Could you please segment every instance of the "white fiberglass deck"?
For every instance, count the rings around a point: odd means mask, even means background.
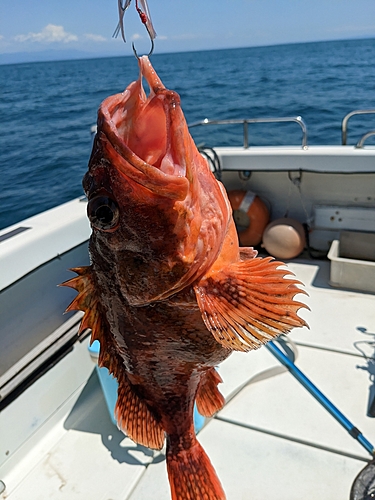
[[[83,500],[166,500],[170,498],[164,456],[136,445],[123,435],[111,422],[85,340],[1,413],[1,429],[14,429],[0,439],[2,458],[8,453],[0,472],[0,478],[7,487],[1,498],[16,500],[78,499]],[[356,476],[366,464],[369,455],[313,398],[289,373],[285,372],[250,384],[237,394],[215,418],[210,420],[199,434],[199,439],[210,457],[221,480],[229,500],[264,500],[271,497],[280,500],[327,500],[348,499],[351,486]],[[305,299],[313,312],[301,312],[312,328],[295,330],[291,336],[298,349],[297,364],[325,394],[363,433],[370,442],[375,443],[375,419],[366,416],[369,398],[373,393],[375,318],[375,295],[332,289],[327,285],[329,262],[300,261],[289,266],[306,285],[309,296]],[[266,348],[246,354],[235,353],[220,366],[220,373],[224,381],[221,389],[226,397],[252,377],[271,367],[280,366]],[[52,414],[47,413],[52,400],[60,397],[63,402]],[[73,395],[64,397],[63,392],[68,383],[76,389]],[[36,429],[44,417],[45,421],[35,433],[29,433],[34,425]],[[50,393],[37,398],[50,384]],[[31,436],[24,442],[22,432]],[[19,443],[14,447],[14,432]]]

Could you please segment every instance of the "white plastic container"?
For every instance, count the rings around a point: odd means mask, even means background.
[[[328,256],[331,262],[330,273],[330,283],[332,286],[375,293],[375,261],[360,260],[349,258],[344,258],[340,257],[340,244],[339,240],[334,240],[331,245]]]

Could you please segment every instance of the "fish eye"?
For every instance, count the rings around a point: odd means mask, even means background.
[[[112,230],[118,225],[119,217],[119,209],[117,204],[110,198],[106,196],[101,195],[95,197],[89,201],[87,208],[87,212],[91,223],[95,228],[103,231],[107,231]]]

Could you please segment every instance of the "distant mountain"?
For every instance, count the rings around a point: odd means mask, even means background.
[[[32,52],[4,53],[0,55],[0,65],[7,64],[11,64],[35,62],[56,61],[62,60],[83,59],[106,57],[113,55],[113,54],[96,53],[74,50],[44,50],[46,51]]]

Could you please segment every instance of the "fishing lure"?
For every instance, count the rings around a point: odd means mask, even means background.
[[[147,2],[147,0],[135,0],[135,6],[138,13],[142,22],[145,26],[149,36],[152,43],[156,36],[156,33],[154,28],[152,22]],[[117,26],[113,35],[116,39],[120,32],[124,42],[126,42],[124,24],[124,16],[126,11],[131,4],[131,0],[118,0],[119,22]],[[138,7],[140,3],[141,7]]]

